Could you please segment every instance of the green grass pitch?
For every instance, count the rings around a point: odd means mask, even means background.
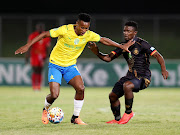
[[[61,87],[60,95],[53,105],[53,107],[59,107],[63,109],[65,116],[63,122],[59,124],[51,124],[43,125],[41,121],[41,115],[45,97],[49,93],[49,89],[47,87],[43,88],[41,92],[35,92],[29,87],[0,87],[0,134],[3,135],[47,135],[51,134],[53,135],[57,134],[64,135],[111,135],[126,135],[130,134],[137,135],[180,135],[180,88],[149,88],[136,94],[134,100],[133,110],[135,113],[135,117],[129,121],[129,123],[122,125],[115,124],[111,125],[106,124],[105,122],[113,119],[113,116],[111,112],[109,102],[108,95],[111,90],[111,87],[103,88],[91,88],[87,87],[85,93],[85,100],[84,105],[81,112],[81,119],[89,125],[85,126],[71,124],[70,121],[73,111],[73,101],[75,92],[72,87]],[[121,116],[124,112],[124,98],[121,98]]]

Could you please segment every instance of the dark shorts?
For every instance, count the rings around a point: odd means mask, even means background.
[[[150,83],[150,79],[145,78],[141,77],[142,78],[137,78],[131,75],[129,75],[127,74],[126,76],[121,78],[114,86],[112,90],[112,92],[116,94],[119,98],[123,96],[124,95],[123,84],[127,81],[129,81],[133,83],[135,87],[134,86],[133,92],[139,92],[139,90],[142,90],[148,87]]]

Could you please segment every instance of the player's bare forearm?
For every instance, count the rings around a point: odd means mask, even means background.
[[[97,55],[100,59],[106,62],[108,62],[112,61],[111,56],[110,58],[109,54],[104,54],[101,52],[100,51]]]
[[[100,42],[105,45],[110,46],[117,47],[122,49],[130,53],[131,52],[127,49],[136,42],[132,40],[129,40],[126,44],[122,45],[116,42],[111,40],[111,39],[105,37],[101,37]]]
[[[106,62],[110,62],[112,60],[110,56],[111,55],[101,53],[99,50],[99,49],[95,43],[93,42],[89,42],[89,44],[88,48],[96,55],[102,60]]]
[[[164,59],[160,53],[157,52],[152,56],[155,57],[159,64],[160,64],[161,68],[161,70],[166,70],[165,62]]]
[[[167,79],[168,77],[168,71],[166,69],[165,63],[164,59],[160,53],[156,52],[157,53],[153,54],[153,58],[154,56],[158,62],[159,63],[161,67],[161,71],[164,79]]]
[[[120,49],[122,45],[116,42],[111,40],[111,39],[105,37],[101,37],[100,42],[105,45],[110,46],[119,47]]]
[[[49,37],[50,35],[49,31],[45,31],[47,32],[44,32],[39,35],[32,40],[30,41],[25,45],[21,47],[15,51],[15,54],[19,54],[20,53],[21,54],[27,52],[30,47],[35,43],[46,37]]]
[[[44,32],[39,35],[32,40],[31,41],[29,44],[31,46],[35,43],[39,41],[44,38],[49,37],[50,37],[50,35],[49,31],[45,31],[47,32]]]

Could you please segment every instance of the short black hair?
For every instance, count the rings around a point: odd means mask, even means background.
[[[135,32],[136,31],[138,30],[138,26],[137,22],[133,21],[129,21],[125,23],[125,26],[131,26],[135,28]]]
[[[80,13],[78,16],[78,20],[81,20],[85,22],[90,22],[91,20],[91,16],[89,14],[85,13]]]

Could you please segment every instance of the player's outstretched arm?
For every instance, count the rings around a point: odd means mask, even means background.
[[[168,77],[168,71],[166,69],[165,63],[164,59],[160,53],[157,52],[155,53],[151,56],[155,57],[159,64],[160,64],[161,68],[161,72],[164,79],[167,79]]]
[[[126,44],[122,45],[116,42],[111,40],[111,39],[105,37],[101,37],[100,42],[103,44],[108,46],[112,46],[120,48],[130,53],[131,52],[127,49],[136,42],[133,40],[133,39],[127,42]]]
[[[110,53],[112,54],[104,54],[100,52],[98,47],[97,47],[96,43],[92,42],[89,42],[89,44],[88,48],[96,55],[102,60],[106,62],[109,62],[113,60],[114,58],[114,54]]]
[[[39,35],[25,45],[21,47],[15,51],[15,55],[20,53],[21,54],[22,54],[28,51],[29,48],[35,43],[46,37],[50,37],[50,35],[49,31],[45,31],[47,32],[44,32]]]

